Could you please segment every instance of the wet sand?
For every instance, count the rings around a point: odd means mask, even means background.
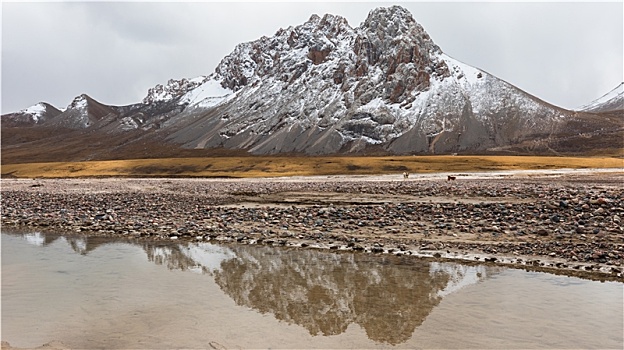
[[[116,178],[94,179],[2,179],[2,225],[6,227],[91,235],[129,237],[133,239],[207,241],[360,251],[377,254],[414,255],[440,260],[457,259],[506,265],[598,279],[623,280],[624,264],[624,169],[595,169],[565,170],[517,171],[451,174],[457,178],[449,182],[447,173],[412,175],[406,180],[399,174],[372,176],[335,176],[247,179],[128,179]]]

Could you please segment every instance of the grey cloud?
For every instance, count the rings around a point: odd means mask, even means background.
[[[2,113],[16,111],[43,100],[63,108],[77,95],[85,93],[105,103],[122,105],[140,101],[150,87],[173,78],[192,77],[211,74],[221,58],[231,52],[236,44],[272,35],[280,28],[303,23],[314,13],[321,15],[329,13],[345,16],[353,27],[359,26],[371,9],[391,3],[228,3],[224,2],[176,3],[121,3],[117,2],[83,3],[2,3]],[[576,107],[600,96],[622,81],[623,3],[442,3],[402,2],[445,53],[461,61],[487,71],[551,103],[569,108]]]

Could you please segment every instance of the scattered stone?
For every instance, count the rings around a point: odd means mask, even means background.
[[[555,181],[501,179],[464,181],[448,186],[446,181],[409,181],[397,186],[395,181],[334,180],[328,179],[304,181],[255,180],[235,181],[203,180],[179,180],[166,182],[160,179],[41,180],[41,186],[31,187],[32,182],[4,178],[1,190],[2,228],[17,227],[47,228],[72,232],[139,237],[143,239],[162,239],[196,241],[234,241],[242,243],[308,247],[312,246],[382,253],[409,252],[411,248],[426,251],[468,251],[487,255],[486,261],[502,262],[502,256],[517,255],[562,259],[568,262],[600,264],[611,266],[624,266],[624,229],[621,225],[624,211],[624,192],[621,175],[608,175],[595,182],[582,178]],[[537,266],[552,264],[556,267],[573,266],[564,263],[538,262]]]
[[[547,230],[543,229],[538,229],[536,232],[537,235],[542,236],[548,236],[548,234],[549,234]]]

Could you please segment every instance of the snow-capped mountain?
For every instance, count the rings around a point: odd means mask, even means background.
[[[24,126],[41,124],[48,120],[53,118],[62,112],[49,104],[44,102],[41,102],[17,112],[5,115],[2,116],[2,124],[6,126]]]
[[[273,36],[238,45],[232,53],[224,58],[208,80],[218,83],[232,94],[205,109],[200,103],[184,111],[189,114],[206,116],[170,135],[169,139],[190,148],[243,148],[257,154],[292,152],[318,154],[364,151],[370,147],[397,154],[416,153],[443,153],[481,150],[523,141],[529,138],[550,133],[569,112],[547,104],[488,74],[445,55],[407,10],[395,6],[373,10],[361,26],[353,29],[342,16],[326,15],[322,18],[314,15],[304,24],[279,31]]]
[[[111,107],[101,104],[85,94],[81,94],[74,99],[65,109],[60,115],[52,119],[46,123],[47,125],[72,129],[80,129],[87,128],[95,124],[99,120],[108,115],[117,115]]]
[[[96,122],[105,117],[117,117],[119,114],[117,107],[107,106],[96,101],[84,93],[75,98],[65,109],[60,110],[46,103],[40,103],[18,112],[1,116],[3,126],[18,126],[15,122],[20,122],[19,126],[36,126],[73,129],[84,129],[94,126]]]
[[[363,153],[418,154],[505,152],[527,153],[556,152],[560,134],[567,140],[565,151],[573,149],[575,135],[598,135],[604,130],[622,133],[621,121],[597,118],[593,110],[569,111],[549,104],[488,73],[445,55],[407,10],[399,6],[372,10],[361,25],[354,28],[342,17],[329,14],[322,17],[313,14],[304,24],[279,30],[272,36],[237,45],[232,53],[223,58],[212,74],[191,79],[170,80],[164,85],[156,85],[139,104],[120,107],[102,105],[82,94],[62,114],[36,126],[60,126],[105,131],[110,135],[132,132],[140,133],[141,142],[147,139],[187,149],[238,149],[254,154],[296,153],[313,154]]]

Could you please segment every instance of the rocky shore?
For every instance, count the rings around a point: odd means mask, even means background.
[[[458,174],[452,182],[443,174],[404,180],[401,175],[373,177],[322,177],[277,179],[45,179],[2,179],[2,227],[79,234],[114,236],[147,239],[228,242],[360,251],[381,254],[405,254],[440,259],[459,259],[558,271],[570,274],[587,274],[601,278],[624,280],[624,172],[594,173],[490,175]]]

